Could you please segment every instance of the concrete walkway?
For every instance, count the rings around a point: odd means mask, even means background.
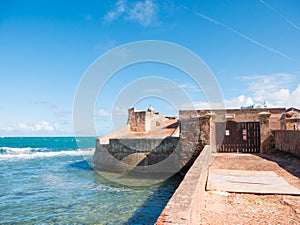
[[[222,191],[240,193],[248,193],[271,194],[281,194],[296,195],[300,195],[300,190],[297,188],[291,185],[285,180],[281,177],[271,171],[262,171],[240,170],[214,169],[209,171],[208,181],[207,186],[207,190],[212,191]]]
[[[208,187],[212,189],[221,189],[220,184],[217,188],[211,181],[216,182],[217,180],[226,181],[226,187],[230,186],[235,186],[239,188],[243,185],[252,189],[243,191],[248,193],[235,192],[238,190],[231,190],[231,192],[226,188],[227,192],[219,191],[206,191],[204,194],[203,206],[200,215],[200,225],[239,224],[263,224],[267,225],[272,224],[279,224],[284,225],[299,224],[300,218],[300,195],[290,194],[273,194],[269,189],[267,193],[262,193],[262,187],[267,187],[271,180],[272,185],[279,184],[280,188],[276,187],[276,192],[280,191],[286,193],[291,186],[300,189],[300,160],[294,157],[281,153],[273,153],[272,155],[219,153],[213,155],[214,160],[209,168],[210,178]],[[286,185],[282,186],[288,182],[288,189]]]

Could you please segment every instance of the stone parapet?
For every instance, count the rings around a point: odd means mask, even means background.
[[[157,220],[156,225],[176,224],[185,225],[196,224],[200,224],[201,209],[203,206],[203,202],[207,177],[208,171],[208,167],[211,162],[211,148],[207,144],[204,148],[200,155],[199,155],[179,186],[169,201],[161,214]]]
[[[273,131],[274,135],[275,148],[280,150],[291,154],[300,158],[300,131],[286,130],[276,130],[278,131]]]

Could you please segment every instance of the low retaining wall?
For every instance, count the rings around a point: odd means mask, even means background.
[[[109,144],[101,144],[98,138],[96,141],[96,149],[93,158],[92,165],[95,170],[109,172],[114,172],[121,173],[131,171],[131,173],[156,173],[160,174],[167,173],[175,174],[180,168],[182,159],[181,158],[179,146],[179,137],[169,137],[163,138],[155,138],[113,139],[109,139]]]
[[[179,137],[168,137],[164,138],[153,138],[115,139],[109,139],[109,144],[102,144],[97,140],[96,146],[96,150],[94,154],[93,162],[96,167],[101,165],[105,167],[106,169],[111,168],[114,172],[115,162],[107,158],[103,158],[103,152],[105,152],[109,155],[117,160],[129,165],[142,166],[153,165],[162,161],[171,155],[175,150],[179,142]]]
[[[191,224],[200,224],[200,216],[203,200],[205,189],[206,182],[208,174],[208,166],[211,161],[211,147],[208,145],[206,145],[201,153],[197,158],[192,166],[177,189],[159,217],[155,225],[176,224],[184,225]]]
[[[112,139],[109,140],[110,148],[110,153],[112,154],[121,153],[130,154],[138,152],[144,152],[159,153],[170,154],[173,152],[177,145],[179,140],[179,137],[167,137],[165,138],[142,138]]]
[[[280,130],[276,131],[272,131],[274,132],[275,148],[280,150],[291,154],[295,156],[300,157],[300,131],[288,130]]]

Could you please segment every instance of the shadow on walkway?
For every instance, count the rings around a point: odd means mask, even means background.
[[[282,168],[294,176],[300,179],[300,159],[290,154],[277,150],[272,150],[272,153],[268,155],[264,154],[259,154],[257,155],[264,159],[275,162],[276,163]]]

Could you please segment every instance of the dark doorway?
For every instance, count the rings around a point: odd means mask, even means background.
[[[216,126],[216,138],[217,148],[218,152],[231,152],[254,153],[260,153],[260,126],[259,122],[239,122],[229,121],[227,122],[217,122],[215,126]]]

